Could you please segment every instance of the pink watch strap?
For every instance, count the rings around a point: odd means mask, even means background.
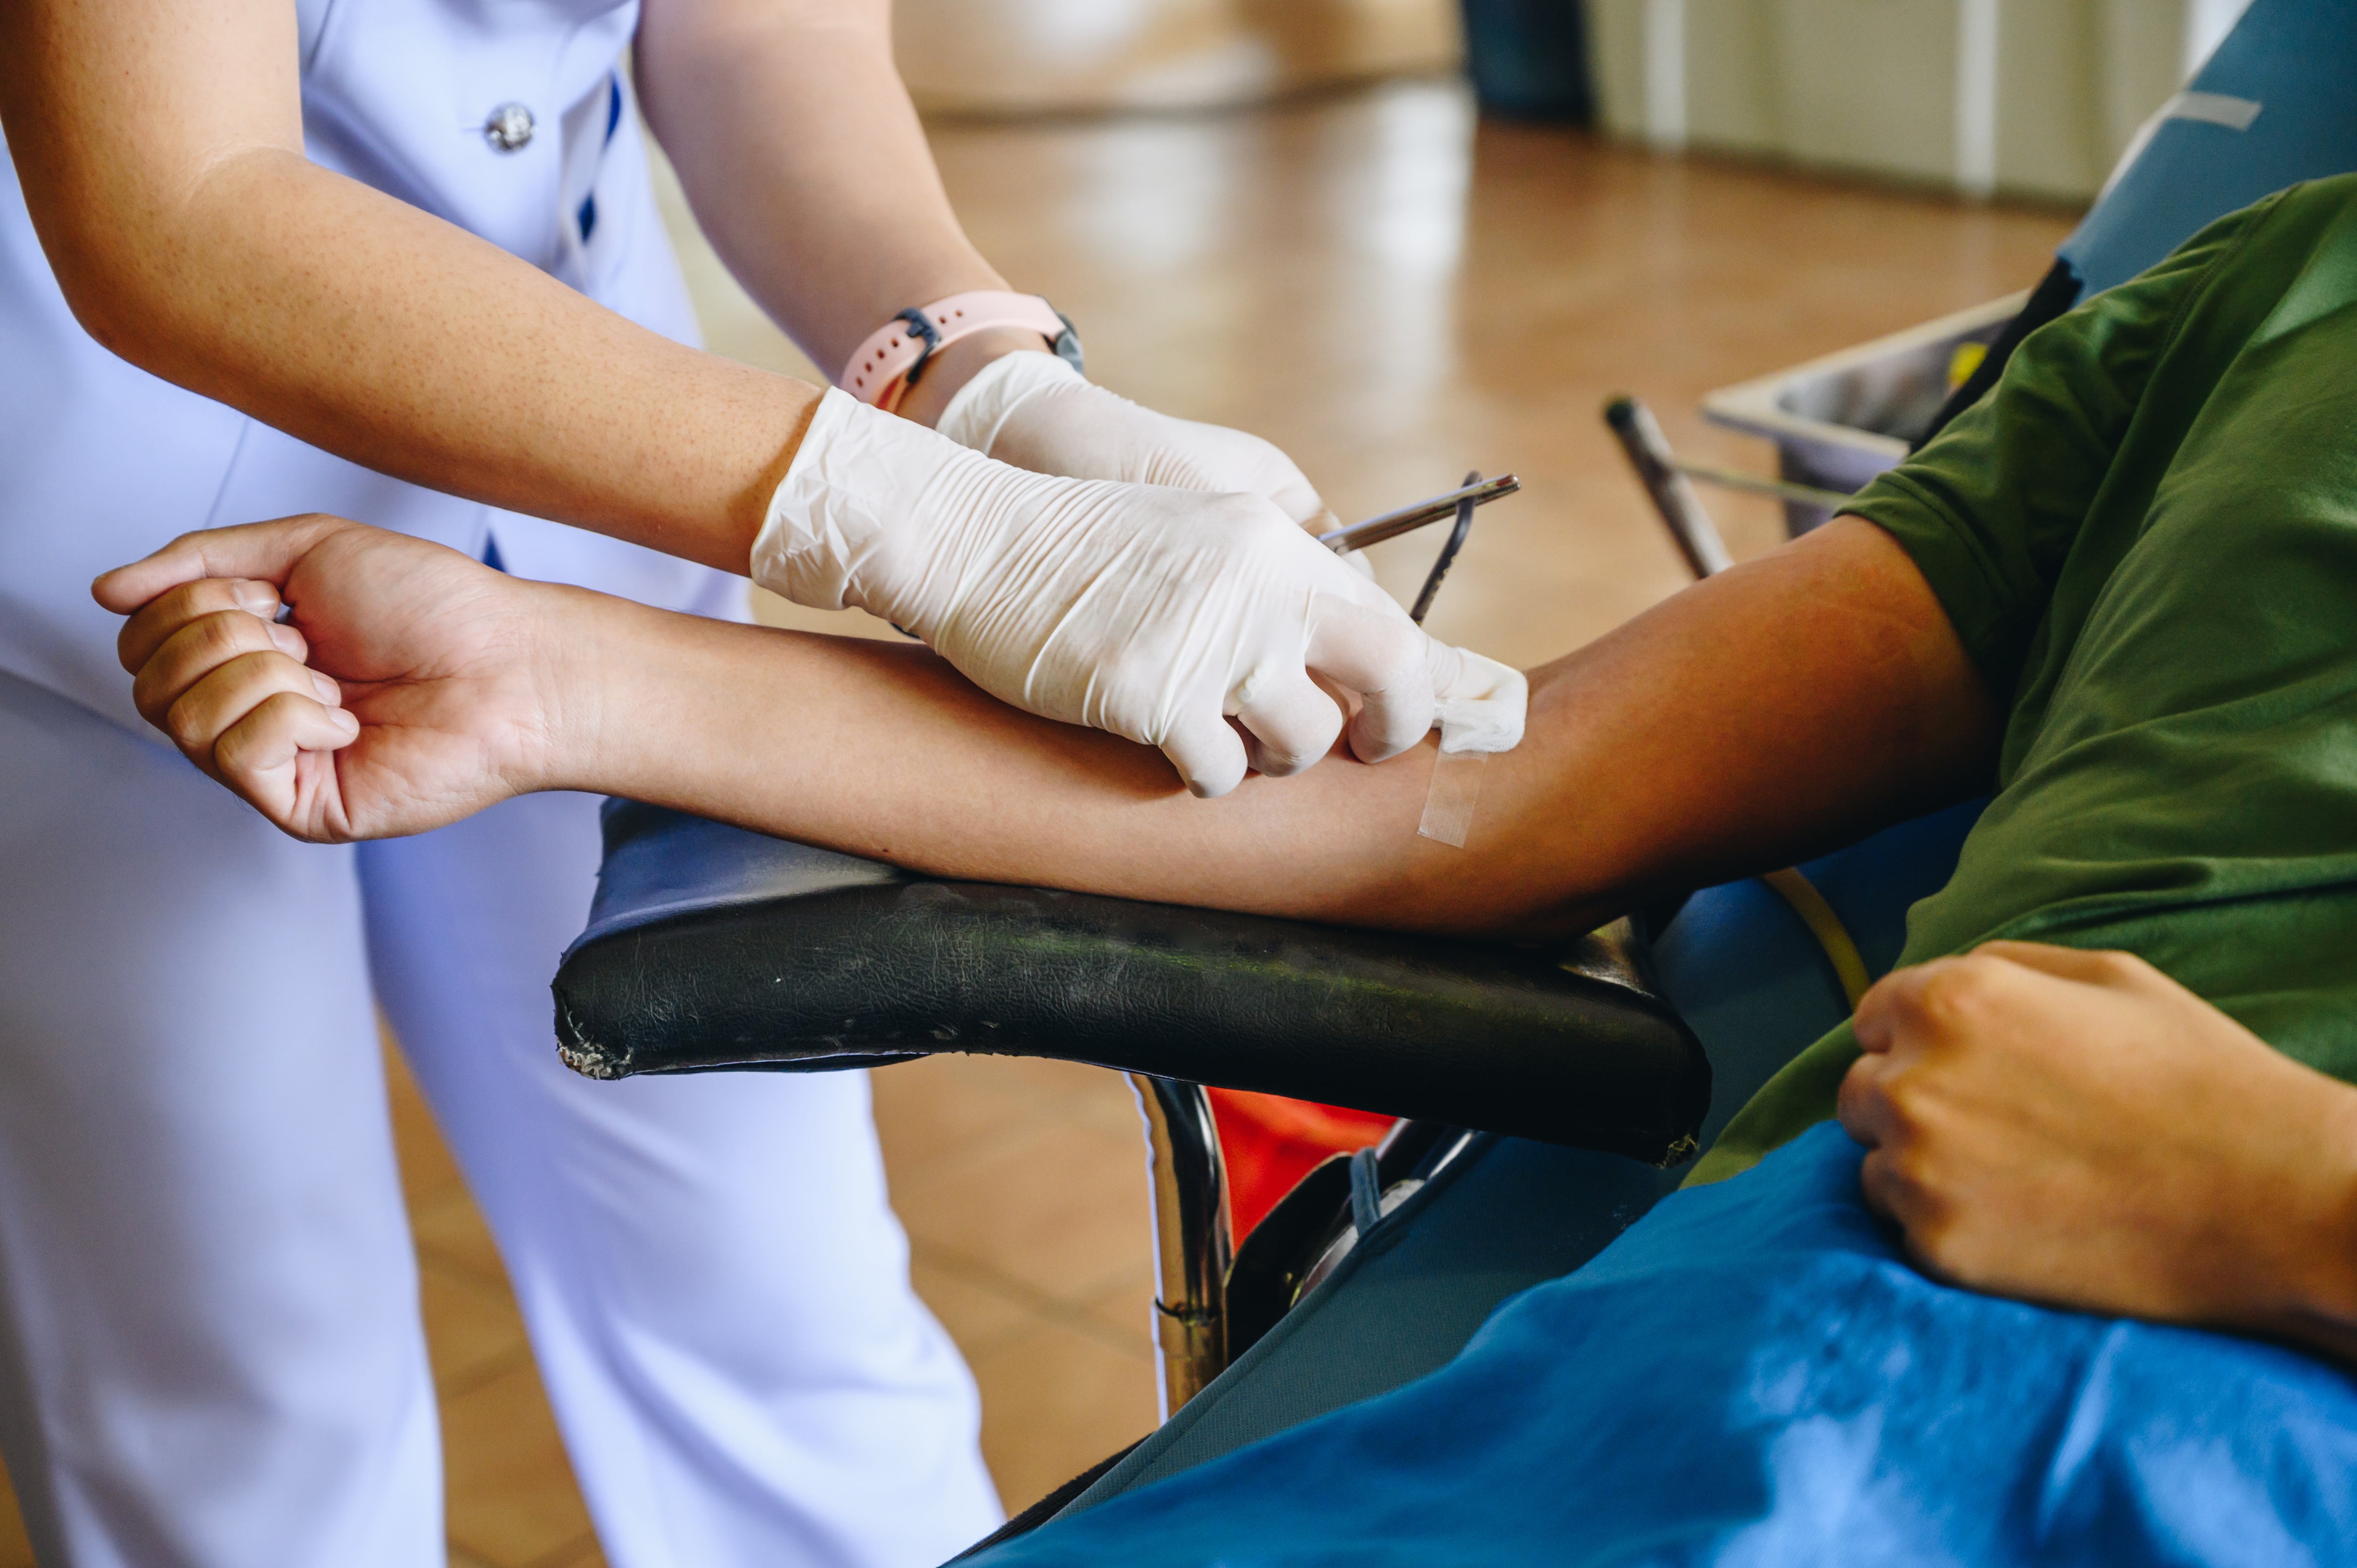
[[[865,340],[850,358],[836,383],[842,390],[888,413],[895,410],[931,354],[975,332],[1010,326],[1037,332],[1063,353],[1063,340],[1072,337],[1070,324],[1040,296],[994,291],[974,291],[949,296],[924,306],[904,311]]]

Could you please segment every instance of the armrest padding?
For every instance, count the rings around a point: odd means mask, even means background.
[[[567,955],[554,985],[565,1059],[594,1077],[753,1067],[813,1071],[945,1051],[1047,1056],[1219,1085],[1256,1090],[1663,1160],[1683,1155],[1708,1101],[1709,1073],[1695,1037],[1606,940],[1593,937],[1552,952],[1402,936],[1029,888],[932,880],[638,806],[609,814],[608,864],[591,928]]]

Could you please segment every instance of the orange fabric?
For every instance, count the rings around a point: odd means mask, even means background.
[[[1393,1126],[1394,1117],[1249,1091],[1215,1088],[1208,1090],[1227,1166],[1232,1233],[1238,1243],[1310,1169],[1330,1155],[1372,1145]]]

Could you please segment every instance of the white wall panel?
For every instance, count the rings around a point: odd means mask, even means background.
[[[1738,149],[1781,147],[1785,140],[1783,104],[1778,91],[1779,11],[1770,0],[1685,0],[1688,34],[1686,55],[1688,137],[1695,145]]]
[[[1613,136],[1638,141],[1646,135],[1645,0],[1587,0],[1591,66],[1598,91],[1599,121]]]
[[[2091,198],[2140,123],[2182,83],[2189,54],[2211,46],[2249,0],[1682,0],[1683,140],[1695,145],[1971,190],[1984,188],[1992,172],[1997,191],[2071,199]],[[1587,0],[1603,124],[1616,135],[1663,142],[1661,59],[1649,57],[1649,18],[1658,40],[1663,0]],[[1993,82],[1983,55],[1963,46],[1995,24]]]
[[[2019,193],[2072,198],[2088,196],[2100,186],[2115,153],[2104,130],[2105,82],[2101,59],[2104,29],[2102,5],[2060,0],[2007,0],[2000,11],[1996,84],[1997,187]],[[2146,105],[2147,113],[2176,87],[2172,81]]]
[[[1933,181],[1950,180],[1955,166],[1957,0],[1781,0],[1777,65],[1784,104],[1782,153],[1803,163]]]

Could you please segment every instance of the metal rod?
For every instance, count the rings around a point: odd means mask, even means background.
[[[1126,1073],[1146,1134],[1150,1201],[1157,1240],[1154,1331],[1158,1350],[1157,1388],[1161,1418],[1166,1420],[1222,1371],[1227,1363],[1226,1285],[1232,1250],[1223,1160],[1208,1095],[1200,1084],[1136,1073]]]
[[[1519,478],[1511,474],[1461,487],[1440,496],[1326,533],[1318,540],[1339,554],[1357,551],[1456,514],[1465,501],[1479,506],[1520,489]]]
[[[1692,572],[1698,578],[1711,576],[1731,565],[1732,560],[1717,528],[1678,467],[1660,427],[1649,410],[1638,399],[1622,393],[1606,403],[1603,416],[1618,438]]]
[[[1420,626],[1426,618],[1440,586],[1469,535],[1477,502],[1469,492],[1481,481],[1482,476],[1476,470],[1468,473],[1456,510],[1456,522],[1449,537],[1436,559],[1410,612],[1410,619]]]
[[[1723,488],[1755,493],[1804,505],[1838,510],[1856,499],[1853,495],[1679,458],[1671,465],[1682,475]]]

